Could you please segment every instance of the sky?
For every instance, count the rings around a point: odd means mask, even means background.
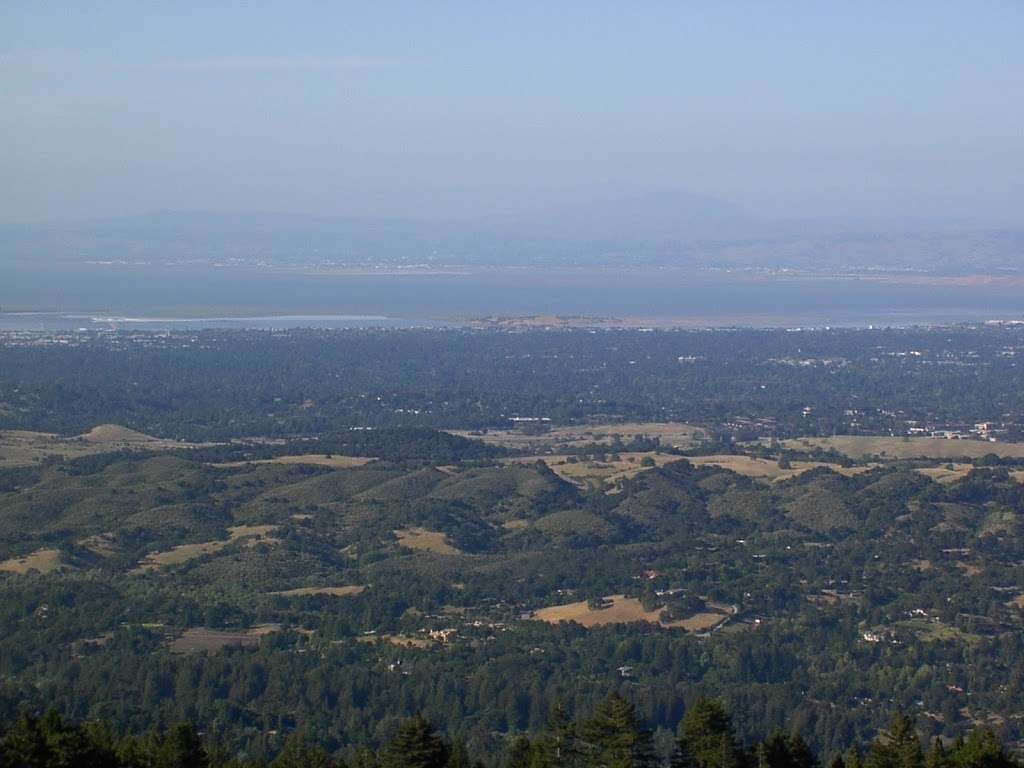
[[[682,190],[726,200],[764,218],[933,217],[1024,224],[1024,4],[1020,0],[809,2],[718,0],[615,2],[302,2],[46,3],[3,0],[0,11],[0,222],[119,216],[158,210],[276,211],[328,215],[470,218],[536,211],[574,201]]]

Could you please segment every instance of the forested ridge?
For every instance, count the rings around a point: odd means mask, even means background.
[[[894,714],[887,729],[867,744],[856,743],[830,756],[816,754],[798,733],[777,732],[747,745],[738,739],[729,714],[718,701],[700,698],[686,712],[673,735],[657,741],[626,698],[614,693],[599,703],[592,715],[572,721],[558,702],[550,710],[545,728],[533,738],[525,735],[511,737],[496,753],[472,756],[463,742],[449,740],[419,714],[399,723],[387,742],[378,751],[352,745],[334,755],[295,731],[269,763],[228,754],[186,722],[140,736],[114,737],[103,722],[68,723],[53,709],[40,718],[23,712],[14,723],[0,731],[0,768],[222,768],[267,765],[272,768],[607,768],[929,768],[1017,768],[1020,764],[989,730],[979,729],[952,741],[935,740],[926,747],[914,729],[913,720],[900,713]]]
[[[510,417],[544,417],[560,424],[596,416],[662,421],[681,420],[746,432],[752,419],[777,436],[904,432],[908,421],[937,426],[992,421],[1004,423],[1019,437],[1024,411],[1018,365],[1024,350],[1024,327],[961,327],[937,329],[817,330],[594,331],[380,330],[258,332],[195,331],[165,334],[77,333],[57,344],[0,338],[0,428],[38,429],[76,435],[99,423],[113,422],[165,437],[204,439],[260,435],[297,435],[337,431],[342,426],[406,426],[484,428],[508,425]]]
[[[906,713],[921,739],[952,744],[983,728],[1016,751],[1024,741],[1024,555],[1024,475],[1021,445],[1006,441],[1016,419],[1018,328],[962,328],[936,331],[648,333],[491,332],[91,335],[56,345],[0,348],[3,424],[85,434],[71,439],[35,432],[0,432],[0,722],[53,708],[71,722],[102,722],[119,739],[191,722],[209,748],[251,761],[276,759],[295,738],[351,762],[350,747],[384,750],[405,720],[419,712],[474,759],[498,760],[519,736],[540,739],[558,702],[582,725],[614,691],[626,698],[665,761],[679,721],[705,696],[724,702],[744,750],[775,732],[796,733],[825,761],[884,732],[894,710]],[[879,435],[870,425],[903,425],[922,412],[919,429],[997,411],[999,422],[960,425],[980,432],[970,441]],[[822,433],[831,413],[872,436],[785,440],[785,435]],[[625,421],[652,412],[633,407],[642,391],[660,414],[705,415],[697,424]],[[202,442],[186,444],[130,432],[110,421]]]

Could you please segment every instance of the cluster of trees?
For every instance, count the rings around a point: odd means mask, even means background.
[[[484,768],[734,768],[822,768],[822,762],[798,733],[776,733],[747,747],[739,741],[727,711],[718,701],[699,698],[680,721],[675,738],[659,746],[628,700],[614,693],[599,704],[592,716],[571,722],[561,704],[553,706],[545,730],[534,738],[523,735],[510,740],[495,754],[471,755],[462,741],[445,739],[425,718],[418,714],[401,723],[389,741],[376,752],[364,747],[333,755],[293,734],[269,764],[269,768]],[[153,731],[142,737],[115,738],[103,723],[70,724],[52,709],[40,719],[23,712],[12,726],[0,733],[0,768],[223,768],[268,764],[225,755],[217,746],[205,742],[191,724],[181,723],[163,732]],[[990,732],[977,730],[948,744],[936,739],[926,752],[910,718],[897,713],[888,729],[865,747],[855,744],[828,760],[828,768],[1020,768],[1020,764]]]
[[[548,417],[555,423],[609,415],[642,420],[682,420],[723,427],[742,437],[758,419],[765,435],[824,435],[850,431],[887,434],[912,418],[922,423],[1024,422],[1024,400],[1016,358],[1004,352],[1024,347],[1024,330],[1013,327],[980,329],[788,332],[752,330],[642,333],[633,331],[500,333],[462,330],[238,332],[206,331],[147,338],[143,345],[120,335],[85,337],[80,345],[0,346],[0,427],[38,429],[76,435],[99,423],[116,422],[167,437],[211,438],[328,433],[342,426],[420,426],[482,428],[509,425],[510,416]]]
[[[723,697],[736,714],[742,739],[753,738],[747,723],[781,726],[786,712],[801,718],[803,735],[816,750],[828,751],[881,725],[891,704],[923,713],[921,730],[953,737],[970,727],[969,719],[997,715],[1000,739],[1018,740],[1024,661],[1022,613],[1012,600],[1024,586],[1018,565],[1024,488],[1001,467],[979,467],[959,482],[939,484],[901,466],[884,467],[849,478],[820,469],[771,486],[682,460],[638,475],[615,494],[579,492],[542,467],[469,464],[438,469],[383,461],[343,470],[270,464],[217,468],[200,458],[123,456],[44,468],[20,490],[0,494],[0,559],[56,546],[70,569],[62,573],[0,576],[0,713],[54,705],[75,718],[104,720],[119,730],[135,732],[182,719],[205,723],[221,742],[257,755],[280,749],[278,737],[303,722],[329,750],[351,741],[380,744],[396,720],[418,710],[475,746],[496,734],[540,731],[551,702],[561,698],[575,712],[588,712],[621,681],[617,668],[633,667],[628,687],[645,720],[658,730],[675,727],[677,701],[705,693]],[[526,610],[625,593],[671,619],[739,608],[724,630],[706,639],[644,623],[590,629],[521,619]],[[251,547],[246,541],[153,573],[128,575],[148,553],[182,544],[226,539],[226,527],[244,522],[274,524],[276,543]],[[168,646],[188,628],[240,630],[272,622],[283,628],[254,647],[180,655]],[[397,544],[393,530],[416,526],[439,532],[472,556],[417,553]],[[408,649],[383,642],[390,635],[425,637],[427,630],[450,627],[458,633],[444,648]],[[283,596],[274,592],[318,585],[370,585],[359,595]],[[85,548],[91,537],[106,533],[106,557]],[[587,526],[593,547],[572,538]],[[834,518],[837,529],[811,530],[802,525],[822,525]],[[864,642],[868,629],[884,640]]]

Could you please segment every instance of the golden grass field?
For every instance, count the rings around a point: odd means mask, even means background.
[[[251,538],[256,542],[275,543],[268,535],[278,527],[273,525],[241,525],[228,528],[229,539],[180,545],[163,552],[150,553],[132,573],[145,573],[169,566],[178,565],[204,555],[213,554],[242,539]]]
[[[270,595],[286,597],[295,597],[317,595],[340,596],[355,596],[364,592],[367,587],[358,585],[351,585],[347,586],[340,586],[308,587],[279,591],[269,592]]]
[[[182,442],[157,438],[116,425],[99,425],[80,436],[67,438],[51,433],[12,430],[0,431],[0,468],[32,465],[54,455],[69,459],[121,450],[165,450],[202,447],[202,444]]]
[[[695,435],[703,430],[699,427],[679,422],[625,422],[619,423],[591,424],[555,427],[541,435],[528,435],[517,429],[491,430],[482,435],[462,430],[453,430],[452,434],[504,447],[517,448],[540,448],[561,445],[579,446],[594,443],[610,444],[616,435],[626,442],[637,436],[658,437],[665,447],[689,448],[695,444]]]
[[[218,468],[236,468],[251,465],[271,464],[294,465],[313,465],[334,468],[350,468],[362,466],[377,459],[366,457],[360,457],[320,454],[301,454],[297,455],[289,455],[260,460],[211,463],[210,466]]]
[[[179,637],[169,643],[170,650],[174,653],[184,654],[200,652],[214,652],[228,646],[257,647],[262,637],[281,630],[281,624],[265,624],[255,626],[243,631],[230,631],[214,630],[203,628],[189,628]]]
[[[942,465],[931,467],[920,468],[915,471],[941,484],[949,484],[961,479],[967,475],[973,467],[971,464],[956,463],[951,465],[952,469],[946,465]]]
[[[414,550],[425,551],[447,555],[458,555],[463,553],[447,541],[444,533],[432,531],[418,527],[406,529],[400,529],[393,532],[397,538],[400,546]]]
[[[35,551],[27,555],[13,558],[0,562],[0,572],[24,575],[34,570],[42,574],[49,573],[67,567],[63,564],[59,550],[43,548]]]
[[[801,438],[782,441],[784,447],[800,450],[816,447],[826,449],[832,448],[854,459],[876,455],[886,458],[902,459],[907,458],[953,459],[961,457],[978,458],[989,453],[1008,458],[1024,458],[1024,443],[989,442],[978,440],[951,440],[921,437],[909,438],[897,437],[837,436],[826,438]]]
[[[608,607],[597,610],[590,609],[586,600],[559,606],[553,606],[536,611],[533,618],[548,623],[575,622],[587,628],[607,625],[640,622],[655,624],[668,628],[678,628],[692,632],[707,631],[726,621],[731,615],[727,612],[704,611],[685,619],[669,622],[660,622],[661,607],[650,612],[645,610],[640,600],[619,594],[608,596],[604,600],[611,602]],[[723,611],[724,607],[712,604],[713,608]]]
[[[641,462],[645,458],[650,458],[659,467],[671,462],[680,460],[679,456],[657,452],[627,452],[618,454],[619,459],[606,461],[594,461],[583,459],[571,464],[567,460],[569,455],[549,455],[510,458],[506,463],[513,464],[532,464],[539,460],[543,462],[560,477],[581,487],[617,485],[624,479],[632,477],[651,467],[642,466]]]
[[[688,458],[687,460],[697,466],[712,466],[726,469],[751,478],[773,482],[787,479],[819,467],[826,467],[839,474],[851,476],[868,471],[878,465],[867,465],[846,468],[834,463],[806,461],[792,461],[790,469],[781,469],[776,461],[742,455],[723,454]]]

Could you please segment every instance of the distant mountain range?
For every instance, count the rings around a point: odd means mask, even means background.
[[[838,271],[919,271],[939,273],[1024,273],[1024,228],[994,228],[965,222],[820,220],[784,221],[758,219],[737,206],[714,199],[676,192],[570,205],[531,213],[462,221],[328,217],[276,213],[160,212],[123,218],[0,227],[0,259],[51,262],[105,261],[158,264],[229,264],[276,267],[416,266],[431,268],[446,266],[674,266],[703,269]]]

